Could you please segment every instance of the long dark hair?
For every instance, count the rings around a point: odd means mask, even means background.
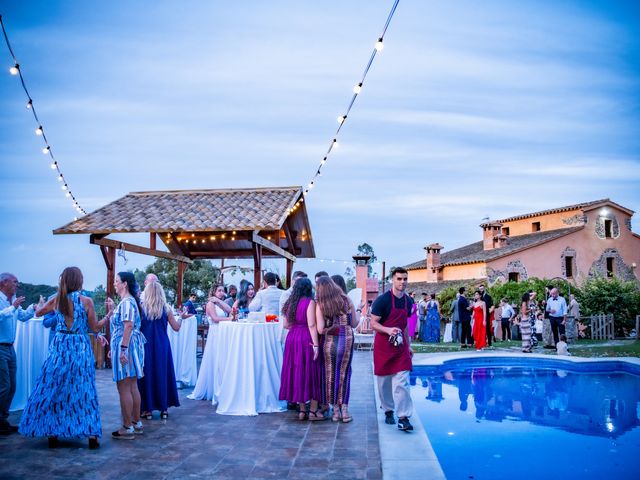
[[[347,295],[343,291],[329,276],[318,278],[317,282],[316,297],[317,302],[323,314],[326,319],[332,319],[348,313],[349,303]]]
[[[73,310],[71,301],[67,297],[68,294],[73,292],[78,291],[82,288],[83,280],[83,276],[81,270],[77,267],[66,267],[60,276],[58,293],[56,301],[56,308],[63,316],[68,317],[73,316]]]
[[[237,295],[238,307],[241,308],[247,308],[250,302],[247,294],[250,287],[254,287],[252,283],[248,281],[243,279],[240,283],[240,287]]]
[[[285,312],[288,327],[292,327],[295,323],[296,314],[298,305],[301,299],[306,298],[313,298],[313,290],[311,281],[307,278],[299,278],[293,286],[292,292],[289,298],[285,303],[282,310]]]
[[[340,287],[345,294],[348,294],[346,284],[344,278],[340,275],[332,275],[330,278]]]
[[[139,298],[139,292],[140,294],[139,286],[137,282],[133,273],[124,271],[126,272],[120,272],[117,274],[122,282],[126,283],[128,292],[134,299],[136,303],[138,310],[139,314],[142,315],[142,309]]]

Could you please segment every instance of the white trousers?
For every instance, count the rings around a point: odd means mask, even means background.
[[[410,393],[410,389],[409,376],[410,372],[407,370],[392,375],[382,376],[376,376],[379,397],[383,411],[395,411],[398,417],[410,417],[413,412],[413,404]]]

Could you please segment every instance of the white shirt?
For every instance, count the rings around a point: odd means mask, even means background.
[[[285,291],[279,289],[274,285],[258,291],[249,306],[249,311],[255,312],[256,311],[261,311],[267,314],[279,315],[280,311],[279,306],[280,299],[284,292]]]

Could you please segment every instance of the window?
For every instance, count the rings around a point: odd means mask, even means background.
[[[503,227],[502,229],[502,233],[507,236],[509,236],[510,232],[510,228],[508,227]]]
[[[509,272],[508,277],[508,281],[511,282],[516,282],[516,284],[519,280],[519,273],[517,272]]]
[[[532,225],[532,232],[537,232],[541,230],[541,226],[540,222],[533,222]]]
[[[611,238],[613,237],[612,230],[612,220],[608,219],[605,219],[604,222],[605,238]]]
[[[565,277],[567,278],[571,278],[575,275],[573,273],[574,267],[574,258],[571,256],[565,256],[564,260],[565,262]]]
[[[614,258],[609,256],[606,260],[607,277],[609,277],[609,278],[614,276]]]

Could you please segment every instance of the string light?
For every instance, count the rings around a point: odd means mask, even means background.
[[[334,149],[338,148],[338,143],[337,138],[354,104],[357,97],[361,92],[367,75],[369,71],[377,53],[383,50],[384,46],[384,37],[400,0],[395,0],[387,19],[382,32],[374,46],[372,53],[363,73],[361,80],[353,88],[353,95],[345,113],[337,118],[339,125],[325,155],[321,161],[316,173],[313,177],[304,191],[305,197],[313,187],[316,179],[321,176],[321,169],[326,164],[328,157]]]
[[[25,108],[31,111],[37,126],[35,130],[35,134],[43,138],[45,146],[42,150],[42,153],[51,157],[52,162],[50,165],[51,169],[56,171],[58,181],[65,183],[62,189],[65,193],[65,196],[71,198],[73,202],[73,207],[79,212],[83,214],[87,213],[80,205],[71,191],[69,186],[62,172],[59,164],[55,158],[48,140],[44,132],[44,129],[35,109],[32,98],[28,90],[22,73],[22,69],[19,64],[10,43],[6,29],[4,24],[2,15],[0,13],[0,25],[7,48],[13,60],[14,64],[9,70],[10,74],[14,76],[19,76],[21,85],[27,98]],[[73,219],[77,220],[78,216]]]

